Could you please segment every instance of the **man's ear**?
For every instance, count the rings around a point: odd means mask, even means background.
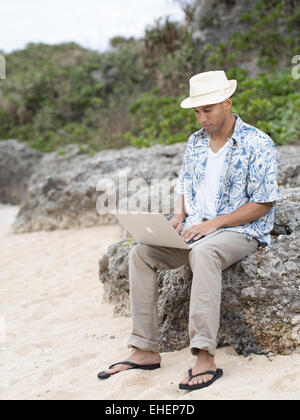
[[[230,108],[231,110],[232,102],[231,98],[227,98],[224,102],[223,100],[222,106],[223,104],[223,110],[224,108],[227,112]]]
[[[224,102],[226,103],[226,108],[230,108],[232,105],[232,99],[231,98],[227,98]]]

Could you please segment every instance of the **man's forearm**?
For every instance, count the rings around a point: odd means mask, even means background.
[[[273,203],[258,203],[248,202],[233,212],[228,214],[216,217],[215,220],[218,224],[218,228],[238,226],[246,224],[254,220],[256,220],[268,213]]]

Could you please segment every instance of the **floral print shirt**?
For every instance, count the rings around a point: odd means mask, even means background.
[[[231,213],[248,202],[264,203],[269,202],[276,202],[280,197],[277,181],[277,171],[278,159],[275,144],[269,136],[257,128],[242,121],[238,114],[234,114],[236,122],[233,134],[229,140],[229,144],[221,173],[218,193],[215,198],[215,217]],[[184,194],[185,208],[187,216],[183,225],[183,230],[203,220],[204,188],[206,170],[207,156],[210,140],[208,133],[203,128],[189,136],[181,168],[175,189],[176,194]],[[274,207],[271,207],[268,213],[256,220],[241,226],[226,227],[223,229],[243,233],[250,239],[255,238],[263,245],[270,245],[271,241],[270,234],[274,225]]]

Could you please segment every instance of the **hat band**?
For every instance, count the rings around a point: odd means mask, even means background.
[[[221,94],[219,95],[223,96],[221,95],[226,95],[229,88],[230,90],[230,87],[229,87],[227,88],[215,91],[208,92],[196,95],[190,95],[191,98],[196,97],[207,95],[215,93]]]

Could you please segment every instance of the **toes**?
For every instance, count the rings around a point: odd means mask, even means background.
[[[181,383],[183,385],[188,385],[189,384],[188,380],[182,380]]]
[[[112,374],[118,372],[122,370],[122,367],[119,365],[116,365],[114,368],[106,370],[105,372],[108,374]],[[117,367],[119,366],[119,368]]]
[[[196,385],[202,382],[202,380],[197,378],[193,378],[189,383],[190,386]]]
[[[181,382],[182,385],[188,385],[189,383],[189,377],[186,375],[185,377]]]
[[[214,377],[212,375],[206,375],[206,377],[205,382],[211,381],[210,380]]]
[[[104,371],[106,372],[104,373],[108,374],[112,374],[116,372],[118,370],[116,369],[109,369]]]
[[[204,375],[202,376],[197,378],[193,378],[188,384],[192,386],[192,385],[196,385],[200,384],[205,383],[212,379],[212,376],[210,375]]]

